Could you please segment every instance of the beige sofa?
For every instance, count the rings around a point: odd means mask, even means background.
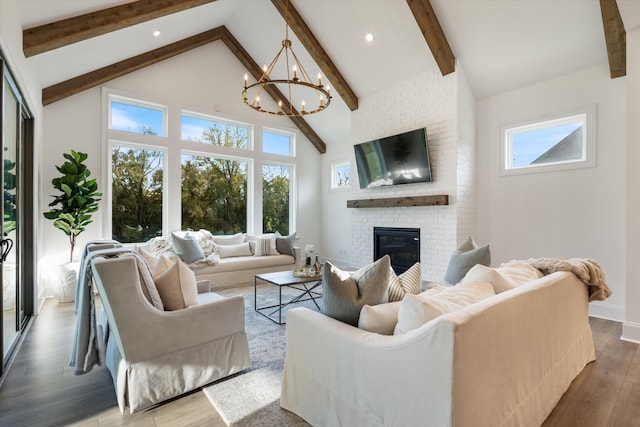
[[[365,331],[305,308],[293,308],[287,314],[286,356],[280,405],[316,426],[483,426],[538,426],[542,424],[575,377],[596,356],[588,319],[588,290],[584,283],[570,272],[556,272],[434,319],[404,334],[387,336]]]
[[[153,306],[145,294],[145,279],[141,265],[144,261],[140,256],[115,256],[95,257],[90,261],[93,278],[101,299],[103,309],[97,332],[102,357],[112,376],[121,413],[127,406],[132,413],[248,368],[250,364],[248,342],[245,330],[244,298],[240,296],[226,298],[204,289],[197,295],[198,304],[175,311],[163,311]]]
[[[254,250],[241,256],[219,256],[216,245],[223,244],[225,240],[235,243],[244,243],[248,245],[257,237],[239,233],[232,236],[214,236],[206,230],[200,230],[196,232],[191,232],[197,240],[206,258],[188,264],[198,280],[208,280],[212,290],[217,290],[240,286],[244,284],[253,283],[256,274],[288,270],[292,269],[297,261],[302,260],[301,249],[295,245],[292,249],[293,255],[277,253],[261,256],[254,255]],[[171,237],[158,237],[151,240],[144,245],[138,246],[138,250],[144,250],[157,256],[164,255],[171,258],[178,257],[174,251]],[[186,231],[180,231],[175,233],[184,236]],[[241,240],[234,241],[237,238]]]

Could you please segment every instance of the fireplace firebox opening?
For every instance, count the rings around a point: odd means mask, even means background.
[[[420,228],[415,228],[374,227],[373,231],[374,235],[374,262],[385,255],[389,255],[391,260],[391,266],[396,274],[401,274],[411,267],[417,262],[420,262]]]

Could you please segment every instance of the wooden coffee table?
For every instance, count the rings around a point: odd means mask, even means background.
[[[295,276],[290,269],[289,271],[256,274],[254,280],[254,303],[255,311],[261,314],[276,323],[281,325],[285,323],[282,319],[282,310],[289,305],[306,301],[312,301],[320,311],[320,307],[316,300],[322,297],[322,293],[318,290],[322,283],[322,275],[301,277]],[[257,302],[258,298],[257,285],[259,280],[278,287],[278,303],[259,307]],[[288,301],[283,302],[282,287],[293,289],[300,293]]]

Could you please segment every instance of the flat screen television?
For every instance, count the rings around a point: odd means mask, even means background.
[[[357,172],[359,180],[360,188],[370,188],[382,186],[405,184],[421,182],[432,182],[431,170],[425,128],[415,130],[354,145]]]

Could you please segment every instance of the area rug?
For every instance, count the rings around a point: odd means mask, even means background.
[[[250,351],[251,367],[247,370],[203,388],[204,392],[222,418],[228,426],[310,426],[303,419],[292,413],[280,408],[280,393],[285,353],[286,325],[279,325],[266,318],[254,310],[254,286],[241,287],[217,292],[224,295],[233,295],[242,294],[245,298],[245,329],[247,333]],[[258,286],[258,306],[274,304],[278,294],[277,287],[265,284]],[[293,304],[290,308],[304,306],[317,310],[311,301]],[[283,300],[297,294],[287,288],[283,288]],[[284,315],[286,320],[286,310]]]

